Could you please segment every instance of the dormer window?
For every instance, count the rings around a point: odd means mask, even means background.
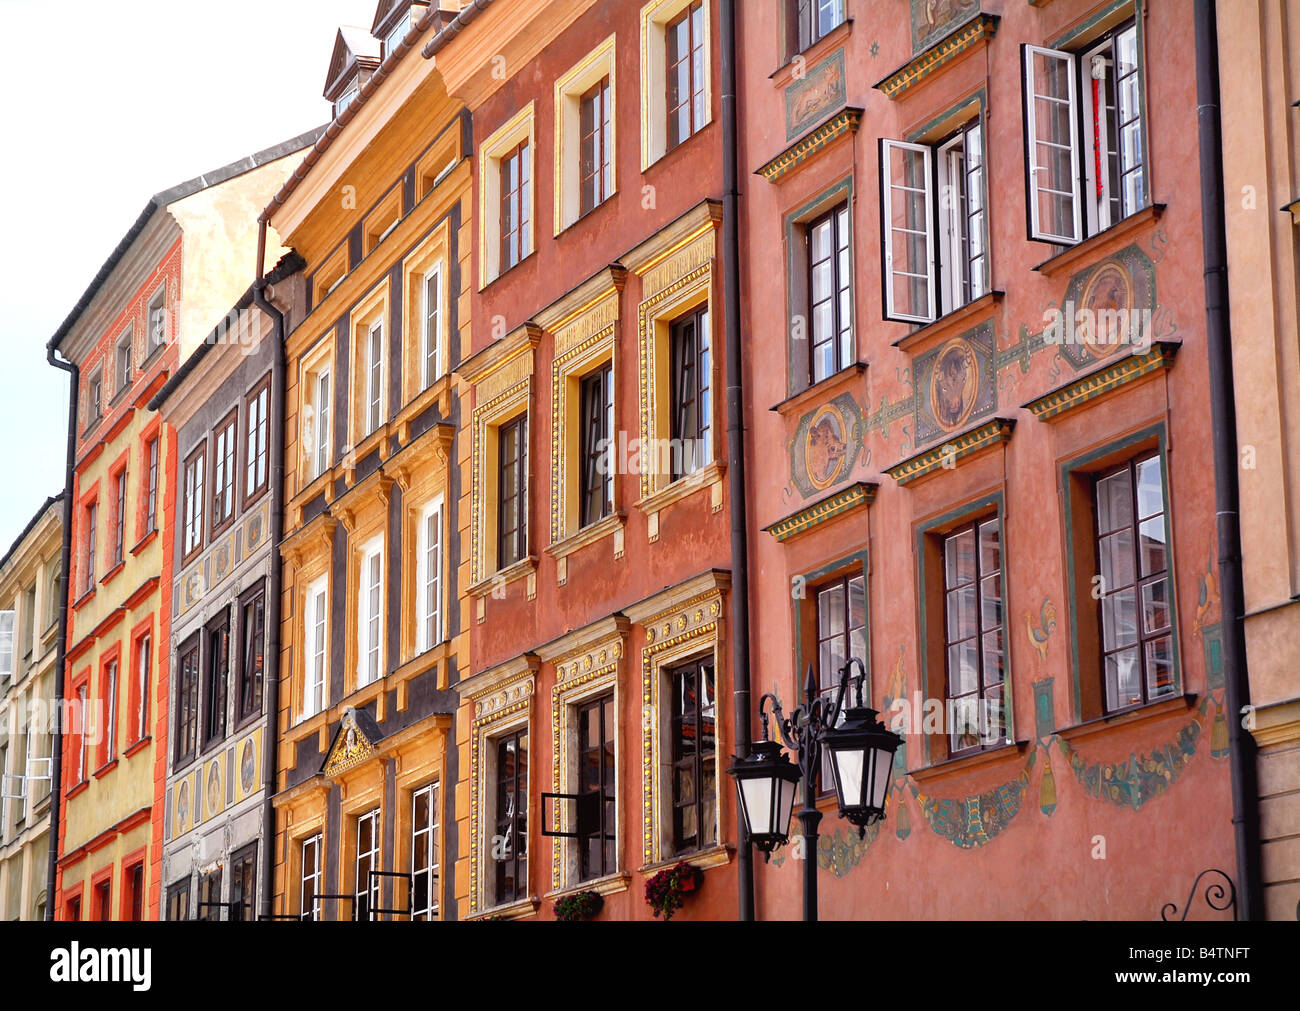
[[[323,96],[332,103],[334,118],[340,117],[346,109],[358,100],[361,89],[370,78],[379,65],[381,57],[381,42],[362,28],[344,27],[339,29],[331,59]]]
[[[409,10],[388,33],[385,37],[383,49],[383,58],[386,59],[404,39],[410,31],[412,26]]]
[[[334,104],[334,115],[336,119],[358,98],[360,89],[360,82],[354,80],[351,84]]]

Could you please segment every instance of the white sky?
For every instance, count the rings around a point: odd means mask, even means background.
[[[114,0],[110,3],[57,4],[51,0],[0,0],[0,39],[6,40],[6,137],[0,162],[0,513],[0,556],[47,498],[61,490],[64,478],[68,379],[45,362],[45,345],[154,193],[325,123],[330,109],[321,94],[338,25],[370,27],[377,0],[225,0],[213,5],[174,0]]]

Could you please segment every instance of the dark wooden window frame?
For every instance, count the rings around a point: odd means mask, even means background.
[[[251,922],[256,920],[257,886],[258,877],[257,868],[258,842],[254,841],[234,853],[231,858],[231,889],[229,910],[232,920],[240,922]]]
[[[497,569],[504,569],[526,557],[528,553],[528,455],[528,414],[523,413],[497,426],[498,460]],[[507,528],[506,523],[507,511],[512,500],[516,507],[517,525]],[[513,467],[514,492],[508,496],[504,490],[505,478]],[[506,448],[509,440],[516,435],[518,441],[513,460],[507,457]]]
[[[807,365],[810,386],[817,384],[851,365],[854,357],[855,339],[853,320],[853,264],[851,204],[845,199],[807,221],[804,227],[807,305],[806,325],[808,356]],[[832,331],[827,340],[818,341],[814,331],[815,312],[818,306],[828,302],[831,307]],[[830,264],[830,295],[820,301],[815,299],[814,273],[821,264]],[[828,257],[814,260],[813,235],[822,226],[829,226],[830,252]],[[817,350],[829,343],[832,349],[833,367],[824,375],[819,376],[816,369]],[[846,276],[842,276],[839,262],[841,251],[847,252],[849,263]],[[841,310],[841,295],[847,292],[849,301],[849,317],[846,321]],[[847,330],[847,351],[841,351],[842,336]]]
[[[266,654],[266,592],[265,581],[259,581],[256,585],[244,592],[239,599],[239,669],[237,715],[237,729],[262,713],[265,682]],[[256,657],[252,654],[255,648],[260,651]]]
[[[531,149],[529,140],[524,139],[499,157],[500,184],[499,227],[499,251],[498,274],[503,274],[531,254],[531,249],[527,248],[533,211],[529,195],[531,191]],[[513,164],[516,172],[516,183],[512,189],[509,184],[509,173]],[[513,237],[516,243],[516,257],[510,258],[510,242]]]
[[[146,474],[146,511],[144,532],[146,535],[157,530],[157,512],[160,459],[160,436],[156,435],[148,440],[145,450]]]
[[[671,480],[676,481],[707,465],[713,459],[713,378],[712,317],[709,302],[704,302],[673,320],[669,328],[671,383],[671,404],[670,437],[675,450],[672,455]],[[703,459],[686,460],[686,445],[704,446]]]
[[[973,696],[980,705],[985,701],[986,693],[996,688],[1000,689],[1000,711],[1003,716],[1002,733],[990,739],[959,748],[952,739],[956,726],[947,726],[946,743],[948,757],[954,757],[1002,746],[1006,743],[1005,716],[1008,669],[1007,662],[1005,550],[1003,529],[1000,515],[990,514],[972,518],[947,531],[939,538],[940,564],[943,577],[942,635],[943,639],[945,719],[956,712],[955,700]],[[949,585],[947,574],[947,552],[949,543],[969,533],[974,538],[973,579]],[[974,690],[954,695],[951,648],[973,640],[976,660],[976,678]],[[956,639],[949,638],[953,619],[949,605],[949,596],[969,587],[974,592],[975,626],[971,633]],[[991,680],[986,666],[984,638],[996,632],[1001,639],[1002,670],[997,680]],[[997,529],[998,571],[986,571],[982,550],[983,530],[990,525]],[[986,623],[983,582],[996,575],[998,581],[997,620]]]
[[[206,437],[186,460],[183,467],[181,492],[182,512],[180,519],[182,543],[181,547],[182,565],[189,564],[204,548],[208,504],[206,496],[207,477],[207,442]],[[190,535],[193,523],[194,536],[192,547]],[[191,473],[196,474],[192,482]]]
[[[172,922],[188,921],[190,917],[190,894],[191,884],[190,877],[186,878],[167,887],[167,921]]]
[[[697,118],[695,103],[698,95],[703,103],[710,102],[711,96],[703,93],[704,80],[696,78],[694,60],[697,49],[701,51],[703,60],[708,60],[707,41],[703,36],[703,2],[695,0],[665,25],[665,108],[666,112],[665,133],[666,151],[672,151],[701,130],[708,117],[707,110]],[[674,102],[674,86],[675,71],[684,61],[688,67],[688,87],[683,101]],[[671,41],[673,34],[684,22],[686,26],[686,50],[684,56],[674,61]],[[687,109],[688,130],[680,136],[675,136],[673,125],[676,114],[684,105]]]
[[[204,633],[207,645],[203,675],[202,708],[202,743],[204,750],[225,739],[227,730],[227,716],[231,668],[230,656],[231,636],[231,615],[228,607],[207,625]]]
[[[250,390],[243,404],[244,428],[244,465],[240,482],[242,509],[246,509],[265,495],[270,483],[271,430],[270,419],[271,396],[270,387],[271,377],[269,373]],[[252,420],[252,412],[256,408],[259,413],[256,424]],[[252,469],[254,485],[249,488],[249,473]],[[261,436],[261,446],[257,444]]]
[[[228,529],[234,522],[240,497],[236,490],[236,483],[241,475],[239,452],[240,427],[239,423],[240,411],[237,407],[224,417],[212,432],[212,471],[210,483],[211,501],[210,537],[215,538]]]
[[[178,650],[175,734],[173,746],[173,767],[178,768],[191,762],[196,756],[198,748],[200,685],[202,678],[201,664],[203,634],[196,633]]]
[[[718,787],[717,774],[717,693],[716,661],[712,653],[677,665],[667,671],[670,686],[671,710],[668,722],[671,750],[672,779],[668,790],[671,808],[671,847],[674,855],[682,855],[712,848],[717,842]],[[711,682],[713,693],[713,747],[706,750],[700,744],[698,729],[704,725],[705,710],[701,703],[700,682],[706,679]],[[678,709],[679,686],[684,678],[695,678],[692,717],[697,736],[694,748],[687,748],[687,727],[690,722]],[[693,776],[693,798],[679,797],[678,780],[683,773]],[[687,836],[684,826],[687,810],[693,810],[696,828],[694,838]],[[706,803],[710,798],[706,784],[711,778],[713,817],[706,816]]]
[[[607,362],[580,379],[580,442],[579,525],[583,528],[609,516],[613,511],[613,460],[612,441],[614,430],[614,395],[612,362]]]
[[[594,806],[595,822],[590,828],[590,834],[579,837],[579,880],[584,882],[616,873],[618,860],[616,836],[617,802],[617,781],[616,758],[612,750],[617,729],[617,713],[614,709],[615,695],[609,692],[576,705],[577,747],[577,788],[579,797],[591,792],[600,798],[599,804]],[[583,782],[584,770],[590,768],[589,761],[594,759],[598,782],[590,786]],[[593,718],[596,724],[596,745],[590,747],[586,737]],[[599,840],[599,862],[593,867],[590,845],[593,840]],[[606,757],[603,749],[608,734],[611,751]]]
[[[611,162],[610,139],[611,117],[610,98],[611,92],[610,79],[608,75],[579,97],[579,188],[580,198],[579,217],[584,216],[602,204],[611,194],[610,182]]]
[[[527,725],[519,726],[492,740],[497,756],[493,788],[495,800],[495,827],[497,836],[514,840],[508,854],[495,863],[493,902],[499,905],[519,900],[528,894],[528,827],[527,810],[529,769],[527,741],[529,736]],[[503,771],[510,744],[514,745],[513,773],[507,778]],[[502,813],[502,801],[508,790],[516,801],[512,812]],[[513,883],[507,888],[507,880]]]

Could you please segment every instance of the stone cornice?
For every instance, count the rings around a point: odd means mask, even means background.
[[[995,35],[1000,19],[1000,15],[980,13],[945,37],[916,56],[910,61],[874,85],[890,99],[897,99],[913,86],[959,57],[982,41]]]
[[[825,522],[851,511],[868,506],[874,501],[879,486],[873,483],[857,482],[848,487],[825,497],[794,513],[763,528],[780,543],[804,533]]]
[[[864,109],[851,107],[842,109],[829,119],[806,134],[760,168],[754,173],[774,183],[791,172],[813,155],[844,135],[857,132],[861,123]]]

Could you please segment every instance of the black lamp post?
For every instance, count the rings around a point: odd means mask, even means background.
[[[805,844],[803,920],[816,922],[818,915],[816,846],[821,812],[816,809],[816,778],[823,746],[828,749],[840,815],[858,827],[862,837],[868,825],[883,818],[894,753],[903,740],[883,726],[876,711],[863,706],[863,686],[867,673],[861,661],[852,657],[840,671],[840,684],[832,706],[818,694],[811,667],[806,675],[804,703],[787,718],[778,699],[769,692],[759,700],[764,739],[754,745],[749,757],[735,759],[728,771],[736,780],[740,806],[751,841],[768,859],[772,850],[788,841],[795,785],[802,777],[804,806],[798,812]],[[797,754],[797,767],[769,735],[768,704],[776,718],[782,741]],[[856,704],[846,709],[843,704],[852,685]]]

